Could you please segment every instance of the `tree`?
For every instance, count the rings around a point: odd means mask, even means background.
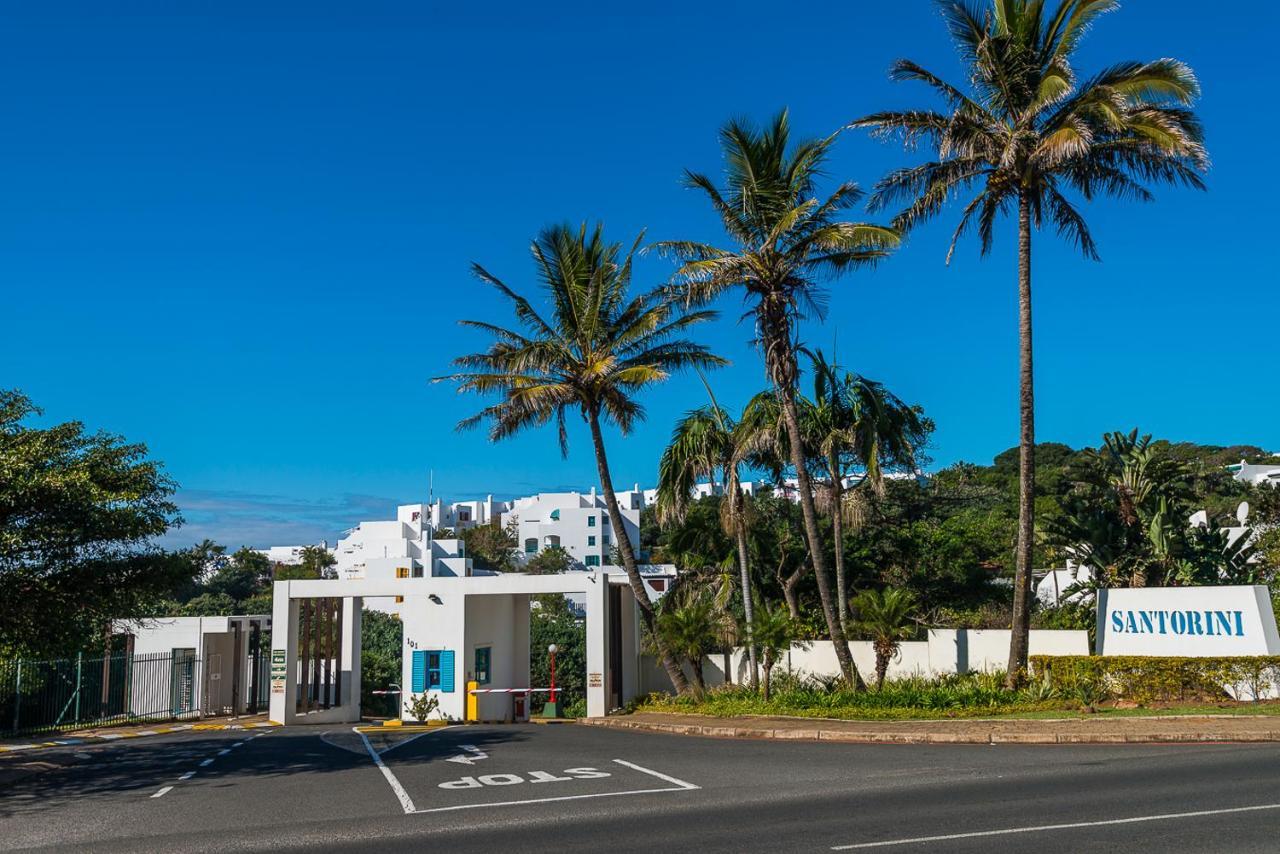
[[[567,412],[577,409],[590,430],[603,495],[617,541],[616,545],[646,629],[653,632],[655,616],[622,517],[610,473],[602,426],[611,423],[625,436],[645,414],[635,396],[645,388],[665,380],[676,370],[726,364],[704,346],[681,337],[689,328],[715,315],[707,311],[682,311],[661,287],[631,296],[632,260],[639,238],[629,251],[606,241],[600,225],[589,233],[585,224],[578,229],[560,225],[545,229],[530,248],[550,310],[547,320],[531,302],[477,264],[474,273],[511,302],[520,331],[483,321],[463,321],[464,325],[491,334],[495,340],[486,351],[460,357],[453,362],[461,371],[445,378],[458,382],[459,392],[499,395],[499,400],[458,425],[462,430],[487,421],[491,441],[502,440],[529,428],[556,422],[562,456],[568,454]],[[688,683],[671,653],[658,641],[658,655],[678,692],[686,691]]]
[[[753,634],[760,649],[764,671],[763,688],[764,699],[768,701],[771,697],[771,672],[782,656],[786,654],[798,637],[795,624],[787,610],[780,606],[763,602],[757,610]]]
[[[656,635],[671,652],[689,663],[694,677],[695,694],[700,697],[705,694],[704,657],[718,646],[717,621],[713,604],[702,590],[685,590],[686,595],[672,593],[663,599],[661,611],[656,620]]]
[[[900,588],[888,588],[884,590],[864,590],[855,597],[852,606],[855,617],[854,626],[855,630],[871,639],[875,654],[876,685],[879,690],[883,685],[888,665],[897,650],[900,641],[908,639],[917,632],[915,598],[911,591]]]
[[[152,546],[153,540],[181,522],[177,509],[170,499],[175,487],[158,462],[148,459],[145,445],[128,443],[109,433],[87,434],[79,421],[42,428],[25,423],[41,411],[21,392],[0,390],[0,655],[55,655],[73,652],[101,642],[112,619],[144,616],[161,600],[194,581],[202,568],[189,552],[169,553]]]
[[[332,552],[322,546],[308,546],[303,548],[301,558],[301,565],[304,571],[313,573],[313,577],[331,579],[338,577],[333,569],[337,562],[336,558]]]
[[[565,548],[553,544],[542,549],[535,555],[527,560],[523,568],[526,573],[536,575],[559,574],[576,568],[580,565]]]
[[[890,69],[893,80],[924,82],[944,103],[946,109],[879,112],[852,123],[883,136],[901,136],[910,148],[922,140],[933,146],[936,160],[894,171],[878,182],[869,204],[874,211],[905,202],[893,223],[905,231],[939,213],[949,198],[978,187],[963,211],[948,252],[948,261],[959,238],[975,226],[984,256],[991,250],[996,218],[1014,208],[1017,212],[1018,255],[1020,427],[1019,518],[1012,639],[1007,675],[1011,687],[1022,678],[1027,662],[1034,534],[1034,421],[1031,263],[1032,232],[1047,221],[1089,259],[1098,259],[1097,247],[1082,215],[1063,192],[1072,187],[1087,201],[1100,194],[1147,201],[1152,195],[1143,183],[1165,182],[1203,189],[1201,174],[1208,165],[1201,127],[1190,107],[1200,91],[1191,68],[1174,59],[1120,62],[1082,81],[1073,66],[1074,53],[1091,24],[1118,5],[1114,0],[1062,0],[1051,10],[1043,0],[992,0],[986,12],[967,0],[942,0],[940,7],[969,75],[970,91],[950,84],[912,61],[899,59]]]
[[[665,522],[682,521],[687,512],[693,490],[700,479],[719,480],[724,490],[722,528],[733,537],[739,569],[744,612],[751,687],[758,687],[758,665],[752,635],[753,607],[747,537],[748,514],[746,506],[748,499],[741,491],[739,469],[742,452],[739,442],[741,436],[727,412],[719,406],[708,386],[711,403],[686,414],[674,428],[671,439],[660,460],[656,507],[659,519]]]
[[[373,610],[362,610],[361,615],[361,704],[363,713],[395,718],[399,703],[398,696],[393,694],[376,695],[371,692],[378,690],[383,691],[401,687],[403,647],[403,625],[397,616]]]
[[[932,428],[919,409],[906,404],[879,382],[844,370],[817,351],[811,354],[814,388],[812,400],[801,400],[802,424],[812,450],[808,455],[815,459],[827,483],[828,501],[832,518],[839,616],[842,627],[847,631],[848,597],[844,557],[844,521],[858,505],[846,500],[844,480],[856,471],[862,477],[853,487],[867,486],[879,493],[883,493],[883,470],[888,469],[915,469],[917,449],[922,448]]]
[[[208,593],[225,595],[231,600],[233,609],[240,602],[249,598],[265,584],[269,584],[271,576],[271,565],[267,557],[261,553],[243,546],[211,574],[204,587]]]
[[[517,560],[518,536],[518,522],[513,519],[505,526],[499,525],[496,520],[488,524],[478,525],[462,531],[462,537],[466,556],[472,558],[478,568],[501,572],[513,572],[519,569]]]
[[[861,683],[840,624],[820,539],[812,489],[806,465],[796,398],[798,377],[798,323],[806,314],[822,318],[824,301],[815,279],[876,262],[899,243],[899,233],[890,227],[838,220],[838,215],[858,202],[863,193],[849,181],[820,201],[815,188],[835,137],[790,144],[789,116],[784,110],[762,131],[733,120],[720,133],[726,168],[726,185],[723,191],[704,175],[686,172],[686,184],[703,192],[722,221],[733,248],[725,249],[689,241],[667,241],[658,247],[682,262],[675,279],[689,304],[703,304],[731,289],[741,289],[750,307],[768,379],[778,395],[796,474],[804,527],[828,629],[844,677],[852,687]]]

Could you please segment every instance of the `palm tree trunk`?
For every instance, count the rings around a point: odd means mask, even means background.
[[[803,439],[793,389],[783,384],[778,390],[790,447],[791,462],[796,471],[799,497],[805,530],[822,606],[830,637],[845,681],[853,690],[862,690],[865,686],[854,662],[833,599],[830,581],[825,563],[813,497],[812,484],[805,465]]]
[[[1025,192],[1019,195],[1019,344],[1020,367],[1019,512],[1017,549],[1015,558],[1014,605],[1012,618],[1010,653],[1007,668],[1006,682],[1009,687],[1016,687],[1023,677],[1028,662],[1030,609],[1032,590],[1032,553],[1034,541],[1034,414],[1031,279],[1031,233],[1030,200]]]
[[[681,667],[668,648],[660,633],[656,631],[654,608],[638,570],[637,561],[620,512],[609,469],[607,455],[599,422],[599,411],[588,410],[587,417],[591,432],[601,485],[616,544],[621,555],[630,586],[640,611],[643,624],[653,639],[660,660],[678,694],[686,694],[689,690],[688,682]]]
[[[834,557],[837,586],[838,614],[841,627],[847,637],[848,627],[848,595],[843,552],[843,531],[842,484],[839,477],[838,463],[834,454],[828,460],[832,510],[834,550]]]
[[[746,641],[749,663],[750,687],[754,691],[759,689],[759,674],[756,647],[754,641],[754,606],[749,564],[749,558],[745,527],[742,515],[742,503],[745,499],[742,494],[736,467],[731,470],[729,500],[734,501],[737,511],[734,515],[734,528],[741,579]]]

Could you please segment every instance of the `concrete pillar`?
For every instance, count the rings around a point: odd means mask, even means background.
[[[361,618],[363,610],[363,597],[347,597],[342,600],[342,627],[341,650],[342,669],[340,674],[341,698],[342,702],[340,707],[344,721],[359,722],[361,713],[360,695],[362,682],[361,661],[362,633]]]
[[[290,724],[295,722],[299,673],[298,658],[298,625],[299,613],[298,602],[289,598],[290,581],[278,581],[274,584],[273,595],[272,647],[268,678],[271,682],[269,700],[269,719],[280,724]],[[277,662],[282,652],[285,664],[283,685],[280,691],[275,679],[279,674]]]
[[[605,675],[607,654],[608,584],[607,578],[602,572],[592,572],[585,587],[586,611],[587,683],[586,693],[588,717],[604,717],[607,711],[606,700]]]

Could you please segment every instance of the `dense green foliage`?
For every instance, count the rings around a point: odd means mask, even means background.
[[[149,544],[181,521],[171,498],[174,487],[158,462],[148,459],[146,447],[107,433],[87,434],[81,422],[68,422],[41,429],[28,422],[40,414],[34,404],[20,392],[0,390],[0,655],[53,657],[101,647],[110,619],[148,614],[156,601],[192,580],[200,568],[189,555],[166,552]]]
[[[530,627],[531,687],[550,688],[550,665],[548,647],[553,643],[557,645],[556,664],[556,686],[562,711],[585,702],[586,674],[586,650],[585,625],[570,610],[564,597],[559,595],[538,596],[537,606],[531,610]],[[535,714],[541,711],[541,703],[546,702],[547,693],[533,695],[531,711]]]
[[[494,522],[484,525],[479,525],[463,530],[461,534],[466,556],[472,559],[476,568],[500,572],[508,572],[519,571],[516,554],[518,524],[509,524],[505,527]]]
[[[1267,696],[1269,689],[1280,687],[1280,656],[1197,657],[1103,656],[1031,656],[1032,671],[1051,688],[1067,696],[1083,685],[1091,686],[1099,697],[1109,696],[1141,703],[1195,700],[1217,700],[1225,698],[1224,686],[1236,686],[1239,699],[1252,700]]]
[[[399,685],[402,677],[403,625],[397,617],[379,611],[363,610],[361,621],[361,705],[363,713],[376,716],[396,717],[400,695],[373,695],[373,690],[390,690]]]

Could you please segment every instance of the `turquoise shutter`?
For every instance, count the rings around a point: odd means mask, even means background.
[[[441,692],[450,693],[455,690],[455,656],[454,651],[448,650],[444,650],[440,652],[440,688]]]
[[[412,681],[411,690],[416,693],[420,693],[426,690],[426,652],[421,650],[414,650],[412,656]]]

